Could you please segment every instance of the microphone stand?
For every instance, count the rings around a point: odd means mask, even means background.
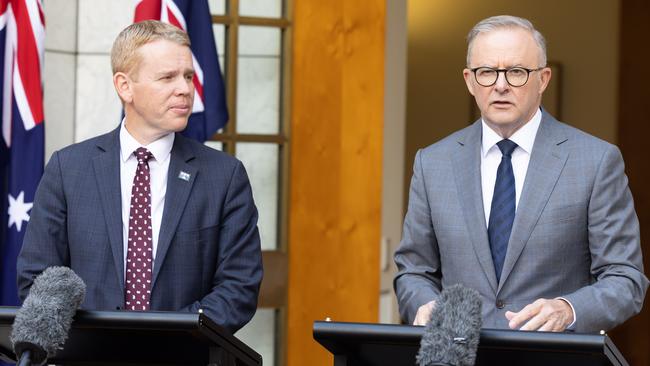
[[[21,353],[21,354],[16,366],[32,366],[31,354],[31,350],[28,349]]]

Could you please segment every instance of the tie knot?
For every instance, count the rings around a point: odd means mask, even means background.
[[[497,145],[501,151],[503,155],[507,157],[511,157],[511,155],[514,150],[518,145],[514,142],[510,140],[506,139],[505,139],[498,142]]]
[[[135,155],[138,161],[138,163],[147,163],[153,156],[153,155],[150,151],[143,147],[138,147],[134,152]]]

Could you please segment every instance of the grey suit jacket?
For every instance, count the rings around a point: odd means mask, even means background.
[[[257,225],[257,213],[247,175],[240,161],[176,133],[170,159],[166,196],[154,268],[150,306],[152,310],[186,311],[195,312],[201,309],[216,322],[234,332],[250,320],[255,312],[262,273],[260,240]],[[120,156],[119,128],[112,132],[68,147],[52,155],[38,188],[17,266],[20,297],[24,300],[35,277],[48,267],[58,265],[69,266],[85,281],[88,290],[82,308],[101,310],[120,310],[124,303],[124,268],[119,154]],[[180,171],[190,174],[189,180],[179,179]]]
[[[418,152],[416,156],[402,241],[394,256],[398,269],[394,284],[402,317],[409,323],[413,321],[419,306],[437,298],[443,288],[457,283],[476,289],[482,296],[483,326],[487,328],[508,328],[505,311],[518,311],[538,298],[564,297],[574,306],[577,320],[573,328],[580,333],[611,329],[640,311],[648,285],[648,280],[643,272],[639,227],[620,152],[615,146],[559,122],[544,111],[532,152],[508,247],[500,283],[497,282],[490,251],[483,206],[480,170],[480,155],[482,132],[480,121]]]

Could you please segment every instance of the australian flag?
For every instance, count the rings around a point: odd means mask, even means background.
[[[2,132],[0,145],[0,305],[19,305],[16,286],[16,260],[29,219],[35,192],[43,171],[44,161],[44,121],[41,77],[42,73],[44,49],[44,19],[41,2],[37,0],[0,0],[0,113]]]
[[[134,22],[152,19],[162,21],[176,26],[186,31],[191,41],[191,47],[195,72],[194,80],[195,92],[193,110],[183,134],[202,142],[207,140],[228,122],[228,115],[223,80],[221,74],[214,37],[210,12],[207,0],[142,0],[136,6]]]

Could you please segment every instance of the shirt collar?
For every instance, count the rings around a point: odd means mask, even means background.
[[[542,114],[539,107],[533,117],[512,135],[509,139],[517,144],[522,149],[529,154],[531,154],[537,132],[541,122]],[[482,156],[485,157],[488,153],[497,143],[503,139],[500,135],[499,135],[486,124],[484,120],[482,120]]]
[[[160,163],[164,162],[169,158],[175,137],[175,133],[170,133],[145,146],[152,154],[155,160]],[[133,156],[133,152],[138,148],[142,146],[128,131],[125,126],[125,120],[123,120],[121,124],[119,137],[120,141],[121,158],[123,162],[126,162],[129,158]]]

